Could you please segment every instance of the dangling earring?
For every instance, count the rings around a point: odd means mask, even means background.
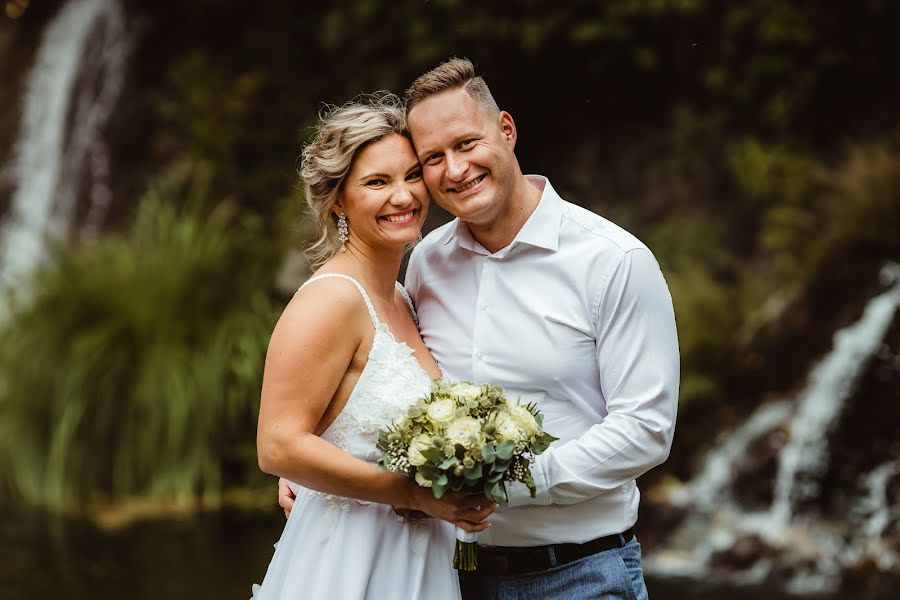
[[[339,235],[340,244],[340,252],[346,252],[346,242],[348,238],[348,227],[346,215],[343,212],[338,215],[338,222],[337,226]]]

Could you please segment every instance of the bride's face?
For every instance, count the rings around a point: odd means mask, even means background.
[[[403,136],[396,134],[389,135],[365,147],[357,155],[344,181],[335,212],[339,214],[342,210],[346,213],[349,229],[348,247],[369,247],[373,248],[402,247],[417,240],[428,209],[428,194],[422,178],[422,171],[410,142]]]

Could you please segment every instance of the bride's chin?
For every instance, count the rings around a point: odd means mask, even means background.
[[[387,251],[404,251],[411,244],[415,243],[420,239],[418,235],[416,236],[406,236],[394,238],[382,244],[383,249]]]
[[[410,228],[402,232],[399,232],[395,235],[391,236],[391,241],[403,246],[416,242],[421,236],[421,228]]]

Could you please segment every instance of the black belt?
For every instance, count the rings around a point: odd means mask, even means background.
[[[499,576],[544,571],[556,566],[563,565],[600,552],[621,547],[635,536],[632,527],[622,533],[606,536],[582,544],[568,543],[531,547],[487,547],[479,546],[477,574]]]

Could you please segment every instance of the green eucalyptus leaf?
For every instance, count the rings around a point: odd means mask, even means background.
[[[487,463],[493,463],[496,456],[496,452],[494,446],[491,444],[485,444],[482,448],[482,456]]]
[[[453,456],[445,459],[439,466],[440,470],[445,470],[450,469],[460,464],[460,460]]]
[[[514,451],[515,445],[513,441],[506,440],[497,445],[496,452],[496,456],[500,459],[506,461],[510,459]]]
[[[507,497],[505,491],[499,482],[485,482],[485,495],[492,500],[499,503],[507,503]]]
[[[507,471],[511,463],[511,460],[496,460],[492,466],[491,471],[494,473],[503,473]]]
[[[477,464],[472,467],[464,470],[463,476],[466,481],[475,481],[479,480],[482,476],[482,464]]]
[[[432,489],[435,497],[440,499],[445,492],[449,484],[449,480],[446,475],[442,473],[433,483]]]
[[[430,465],[426,464],[417,467],[417,472],[421,474],[424,478],[432,481],[438,478],[441,474],[437,467]]]
[[[428,461],[437,465],[441,464],[445,460],[444,454],[442,450],[432,447],[430,447],[422,451],[421,453]]]

